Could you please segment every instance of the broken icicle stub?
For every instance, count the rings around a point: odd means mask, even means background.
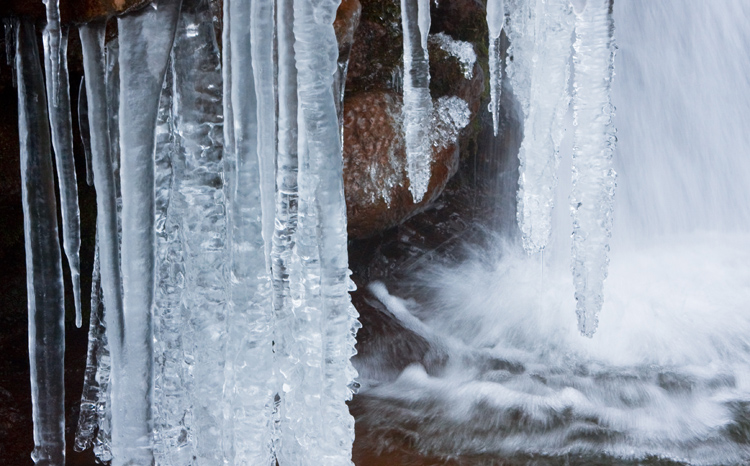
[[[592,337],[598,325],[598,314],[603,304],[603,285],[607,275],[609,260],[608,256],[613,216],[613,202],[616,180],[612,159],[616,139],[613,123],[614,108],[610,97],[614,68],[615,47],[613,34],[614,30],[609,0],[588,0],[581,11],[576,11],[576,39],[574,45],[574,86],[573,108],[574,112],[573,189],[570,197],[573,222],[573,271],[579,331],[585,336]]]

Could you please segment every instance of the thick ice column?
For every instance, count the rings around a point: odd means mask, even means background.
[[[533,59],[536,31],[536,0],[506,0],[508,15],[504,28],[510,44],[507,51],[506,73],[513,89],[514,95],[520,105],[524,120],[529,112],[531,84],[532,80],[531,76],[533,69]]]
[[[290,282],[293,264],[298,207],[298,125],[297,76],[294,51],[293,18],[293,0],[281,0],[277,3],[276,28],[278,64],[278,133],[275,212],[276,217],[272,248],[273,299],[275,318],[274,352],[276,360],[278,392],[281,396],[279,410],[279,447],[277,451],[277,459],[281,465],[288,465],[302,453],[297,446],[297,416],[305,412],[292,406],[300,391],[292,389],[299,379],[293,374],[302,372],[298,366],[297,355],[293,352],[296,330],[294,313]]]
[[[576,10],[576,39],[574,45],[574,93],[573,104],[575,129],[573,155],[573,189],[571,195],[571,202],[573,221],[573,271],[579,331],[586,336],[592,337],[598,325],[598,315],[603,303],[603,283],[607,276],[609,243],[613,216],[613,199],[616,182],[612,159],[615,142],[615,131],[612,119],[614,111],[610,98],[611,85],[614,72],[614,28],[611,16],[609,0],[587,0],[581,12]]]
[[[181,302],[189,324],[182,330],[190,333],[191,383],[188,397],[191,403],[195,449],[195,464],[213,466],[222,462],[222,451],[215,447],[220,444],[223,427],[222,405],[218,402],[224,387],[224,368],[226,333],[226,301],[228,284],[224,272],[226,261],[226,223],[224,195],[222,189],[222,81],[220,57],[208,2],[204,0],[184,0],[172,55],[174,139],[175,147],[172,163],[174,178],[174,196],[169,213],[180,219],[180,230],[185,252],[185,291]],[[273,172],[273,156],[270,162]]]
[[[502,87],[502,66],[500,60],[500,37],[505,21],[504,0],[488,0],[486,7],[486,19],[489,32],[489,53],[490,87],[490,99],[489,109],[492,115],[494,136],[497,136],[499,127],[499,110]]]
[[[157,120],[154,157],[155,173],[155,202],[156,262],[154,302],[154,411],[154,453],[157,465],[164,466],[190,464],[194,453],[194,437],[189,433],[192,420],[189,395],[192,384],[189,367],[192,356],[188,348],[190,344],[189,317],[183,304],[186,285],[185,280],[185,249],[182,233],[182,217],[185,209],[176,209],[173,169],[175,154],[175,130],[173,110],[173,73],[168,69],[162,89]]]
[[[314,194],[307,191],[313,187],[300,186],[300,204],[315,195],[318,212],[318,239],[320,259],[320,291],[324,312],[322,320],[325,324],[323,338],[324,349],[323,390],[321,401],[320,435],[318,446],[321,455],[318,460],[321,464],[336,465],[351,465],[351,447],[354,435],[354,423],[346,404],[352,393],[350,387],[356,374],[349,359],[354,354],[355,332],[358,327],[357,314],[350,301],[349,288],[346,218],[346,209],[343,186],[343,163],[332,84],[337,65],[337,44],[332,25],[338,3],[334,1],[322,3],[305,0],[294,0],[294,29],[298,76],[298,95],[302,121],[300,132],[304,131],[311,171],[318,182]],[[306,176],[301,173],[300,180]]]
[[[270,279],[266,265],[265,247],[262,235],[260,176],[258,153],[256,96],[250,43],[251,27],[251,5],[245,1],[234,0],[224,4],[225,9],[229,4],[230,40],[226,43],[231,49],[231,69],[224,72],[231,76],[231,116],[224,119],[234,123],[234,147],[225,152],[225,177],[228,185],[227,196],[230,216],[230,298],[227,321],[227,358],[225,366],[226,388],[224,395],[227,408],[225,418],[232,433],[226,439],[225,455],[235,464],[271,465],[275,463],[272,446],[272,418],[275,391],[272,342],[273,336]]]
[[[112,396],[113,443],[113,465],[150,464],[154,461],[152,441],[153,422],[151,408],[153,381],[153,344],[152,311],[154,288],[154,152],[155,130],[160,93],[172,44],[181,1],[177,0],[160,0],[135,13],[118,18],[120,86],[119,128],[120,132],[121,162],[120,174],[122,195],[122,258],[124,321],[124,366],[115,367]]]
[[[564,119],[569,106],[568,84],[570,51],[574,21],[573,11],[569,0],[536,0],[536,31],[533,53],[528,113],[524,123],[524,138],[519,151],[520,170],[517,211],[518,222],[522,232],[524,249],[530,254],[544,250],[550,237],[555,188],[557,184],[556,170],[559,164],[559,149],[564,133]]]
[[[68,29],[60,29],[59,18],[59,11],[55,1],[47,0],[48,24],[44,31],[45,73],[47,93],[50,97],[47,101],[56,166],[61,206],[63,234],[63,243],[71,274],[76,314],[76,326],[80,328],[82,321],[80,297],[80,217],[78,203],[77,183],[74,158],[67,58]]]
[[[34,427],[34,447],[32,458],[37,465],[63,466],[65,462],[64,364],[65,335],[64,318],[64,303],[61,256],[58,238],[57,212],[44,86],[37,48],[36,35],[33,24],[24,20],[18,23],[16,47],[16,67],[18,90],[19,138],[20,146],[27,284],[29,345],[29,356],[31,380],[32,412]]]
[[[415,203],[421,201],[428,188],[431,174],[432,152],[429,130],[431,122],[432,102],[429,89],[430,80],[427,41],[430,25],[429,0],[401,0],[401,4],[404,56],[403,112],[407,159],[407,173],[410,184],[409,188]]]

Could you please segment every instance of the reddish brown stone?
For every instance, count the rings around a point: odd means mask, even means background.
[[[434,148],[429,188],[423,200],[415,204],[409,191],[409,182],[406,173],[406,162],[405,145],[400,121],[401,97],[390,91],[370,91],[354,95],[345,100],[344,123],[344,177],[346,194],[349,236],[353,238],[367,237],[394,226],[423,209],[442,191],[449,178],[456,172],[458,161],[458,151],[455,143],[443,148]]]

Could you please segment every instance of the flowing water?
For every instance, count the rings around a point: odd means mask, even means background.
[[[614,2],[617,52],[613,99],[618,140],[614,161],[618,175],[609,269],[597,331],[591,339],[581,336],[576,326],[574,287],[570,272],[571,224],[569,203],[573,123],[569,116],[563,143],[550,242],[544,252],[527,256],[516,237],[496,237],[489,247],[468,246],[470,258],[460,263],[423,268],[409,283],[419,292],[403,300],[390,284],[374,283],[369,289],[386,311],[431,347],[421,362],[394,373],[365,358],[358,362],[363,386],[359,399],[370,408],[359,421],[388,442],[388,432],[399,431],[417,451],[441,456],[486,455],[493,457],[576,457],[586,464],[675,461],[691,464],[746,464],[750,459],[750,158],[746,153],[750,137],[745,125],[750,121],[750,66],[745,58],[750,47],[750,32],[745,25],[750,5],[742,0],[691,1],[667,0],[626,0]]]

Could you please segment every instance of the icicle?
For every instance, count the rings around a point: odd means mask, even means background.
[[[486,17],[489,33],[489,50],[490,88],[490,100],[489,109],[492,115],[494,136],[497,136],[499,128],[499,110],[502,87],[502,68],[500,58],[501,51],[500,46],[500,38],[505,21],[504,0],[488,0],[486,8]]]
[[[59,0],[42,0],[45,5],[47,23],[43,32],[44,53],[48,79],[47,90],[50,102],[48,106],[56,106],[60,103],[59,98],[59,92],[63,83],[61,77],[61,59],[66,61],[64,51],[67,38],[63,36],[60,20]],[[67,85],[65,90],[67,93]]]
[[[4,34],[6,62],[9,67],[14,67],[15,55],[14,46],[16,42],[15,20],[12,18],[3,18]],[[16,83],[14,74],[13,82]]]
[[[348,14],[352,15],[341,23],[346,24],[343,37],[338,37],[339,51],[337,63],[337,70],[334,76],[334,94],[336,97],[336,108],[338,117],[340,134],[342,147],[343,147],[343,131],[344,101],[347,75],[350,55],[354,39],[354,34],[356,31],[359,23],[361,12],[361,2],[355,2],[356,11]],[[338,14],[342,12],[340,9],[337,13],[337,22],[338,20]],[[345,46],[342,49],[341,45]]]
[[[614,57],[615,49],[609,0],[588,0],[582,11],[576,11],[576,39],[574,45],[574,97],[573,101],[575,130],[573,154],[573,190],[571,196],[573,223],[573,263],[572,267],[576,292],[578,325],[582,335],[592,337],[598,325],[598,315],[603,303],[603,283],[607,276],[609,243],[611,234],[614,192],[616,184],[616,176],[612,164],[612,157],[615,143],[615,131],[612,120],[614,110],[610,98],[611,85],[614,74]]]
[[[88,116],[88,105],[85,84],[85,78],[82,78],[79,87],[78,113],[79,127],[86,163],[86,181],[89,186],[94,186],[91,153],[90,130]]]
[[[280,465],[286,466],[294,464],[306,456],[307,451],[299,446],[299,441],[304,442],[305,423],[309,421],[310,411],[305,408],[303,388],[299,386],[306,373],[304,369],[306,361],[300,360],[306,353],[300,352],[295,335],[301,335],[307,329],[298,327],[298,323],[307,309],[293,309],[294,303],[301,303],[300,299],[294,300],[292,296],[291,275],[298,261],[294,254],[298,208],[298,123],[297,74],[295,62],[293,24],[294,17],[293,0],[280,0],[277,5],[278,75],[278,143],[276,185],[276,218],[272,249],[275,324],[274,349],[276,358],[278,391],[280,395],[279,420],[279,446],[277,456]]]
[[[261,200],[263,213],[263,236],[265,244],[267,270],[270,270],[271,239],[274,231],[274,213],[275,185],[274,164],[276,145],[275,137],[276,133],[275,105],[274,60],[274,0],[253,0],[251,8],[251,53],[257,103],[258,147],[258,154],[260,166]]]
[[[193,419],[192,430],[195,434],[195,464],[213,466],[222,462],[222,451],[215,446],[220,444],[223,427],[222,405],[215,400],[222,393],[226,339],[226,294],[228,286],[222,269],[226,261],[226,228],[225,203],[222,188],[222,125],[221,64],[208,2],[204,0],[185,0],[172,53],[174,140],[175,148],[172,163],[174,178],[173,198],[170,202],[170,214],[178,218],[185,252],[185,291],[182,297],[182,307],[189,319],[183,331],[187,330],[191,340],[189,350],[192,377],[189,396]],[[273,175],[273,148],[271,148],[271,171]]]
[[[224,120],[234,122],[234,147],[226,151],[224,161],[227,199],[229,203],[231,284],[227,323],[227,358],[225,368],[225,401],[227,405],[226,421],[230,423],[225,454],[233,464],[273,465],[275,461],[272,448],[272,418],[275,388],[273,377],[272,326],[272,307],[270,293],[270,283],[266,266],[265,247],[262,235],[260,196],[260,175],[258,155],[256,96],[250,47],[251,9],[249,2],[235,0],[225,2],[224,8],[229,7],[229,28],[230,40],[224,43],[231,49],[230,70],[225,71],[231,78],[231,104],[232,114]]]
[[[535,28],[536,22],[536,0],[506,0],[508,5],[506,9],[509,13],[504,29],[510,44],[507,51],[506,68],[506,73],[513,89],[513,93],[520,106],[524,120],[528,115],[529,111],[533,64],[533,59],[536,32]]]
[[[45,40],[45,70],[48,99],[47,103],[51,126],[52,140],[55,156],[61,206],[64,248],[71,274],[76,312],[76,326],[80,328],[82,323],[80,292],[80,218],[73,146],[72,128],[67,60],[68,29],[60,31],[58,11],[57,27],[54,22],[48,24],[44,34]],[[51,7],[53,0],[47,0],[49,16]]]
[[[111,131],[109,114],[110,100],[107,95],[107,66],[104,47],[105,22],[83,24],[79,30],[82,45],[88,113],[90,126],[91,154],[97,205],[97,247],[101,279],[102,298],[106,306],[104,320],[108,349],[101,345],[102,353],[97,358],[97,382],[99,386],[99,401],[97,405],[97,414],[99,429],[94,448],[96,456],[104,461],[111,457],[111,399],[110,370],[122,370],[124,322],[122,300],[117,208],[117,192],[110,138],[117,131]]]
[[[122,195],[122,259],[125,356],[121,365],[115,365],[112,399],[112,444],[115,466],[122,464],[150,464],[154,461],[152,440],[153,424],[151,405],[153,382],[153,341],[152,312],[155,273],[154,264],[155,243],[154,224],[154,156],[155,130],[160,94],[171,49],[181,2],[177,0],[160,0],[139,11],[118,18],[120,93],[119,123],[121,154],[120,174]]]
[[[530,76],[529,111],[524,123],[524,138],[519,151],[520,170],[517,211],[518,222],[523,235],[523,246],[528,253],[537,253],[545,248],[550,237],[555,190],[557,183],[556,173],[559,162],[559,148],[564,133],[563,122],[569,106],[568,86],[570,49],[574,20],[573,12],[569,0],[536,0],[535,18],[537,22],[534,51]]]
[[[427,41],[430,23],[429,8],[429,0],[401,0],[404,59],[403,107],[407,160],[407,173],[410,184],[409,188],[415,203],[420,202],[427,191],[431,175],[432,151],[429,132],[432,109],[432,102],[429,89],[429,60],[427,48]]]
[[[19,131],[27,281],[29,353],[33,421],[34,425],[34,448],[32,458],[36,464],[62,466],[65,462],[64,362],[65,335],[64,318],[64,304],[61,253],[58,239],[57,208],[55,197],[45,93],[37,48],[36,35],[33,24],[24,20],[17,23],[16,62],[18,97]]]
[[[155,231],[156,237],[154,311],[154,393],[153,397],[154,435],[154,453],[157,465],[164,466],[190,464],[194,454],[194,436],[190,435],[192,420],[189,395],[193,380],[190,374],[190,364],[193,359],[189,327],[189,316],[182,300],[186,291],[185,274],[185,247],[182,234],[184,207],[177,208],[173,171],[176,152],[175,139],[173,92],[174,76],[170,66],[167,70],[161,92],[156,127],[154,159],[155,173]]]
[[[332,25],[338,2],[314,2],[310,0],[294,0],[294,17],[295,54],[297,58],[298,92],[300,111],[300,140],[306,139],[307,153],[300,152],[300,181],[309,179],[318,185],[312,186],[301,183],[299,187],[300,207],[300,240],[306,237],[306,213],[314,206],[309,202],[314,199],[318,214],[317,240],[320,257],[320,289],[323,330],[323,380],[320,425],[325,425],[327,429],[307,431],[309,435],[318,435],[318,441],[312,445],[321,455],[312,456],[325,465],[351,465],[351,446],[354,438],[354,423],[346,404],[352,393],[350,388],[356,373],[349,360],[354,353],[355,333],[359,325],[356,319],[358,315],[350,301],[349,288],[346,218],[346,210],[343,187],[343,165],[335,103],[332,87],[333,75],[336,69],[337,44]],[[308,351],[315,353],[315,328],[301,334],[310,336]],[[308,276],[309,270],[303,269],[302,280],[310,281],[305,285],[314,286],[317,278],[314,272]],[[310,176],[306,173],[303,155],[309,159]]]
[[[106,350],[106,340],[105,327],[103,323],[103,317],[104,309],[101,297],[101,281],[99,251],[97,246],[95,252],[91,294],[91,305],[87,357],[78,423],[76,432],[74,450],[83,451],[91,447],[94,442],[96,429],[98,425],[98,406],[103,396],[102,389],[98,382],[97,371],[102,362],[98,360]]]

